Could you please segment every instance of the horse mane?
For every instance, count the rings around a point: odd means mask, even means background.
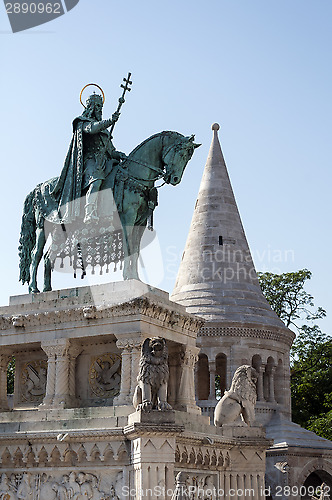
[[[146,139],[132,150],[129,155],[130,156],[137,152],[140,148],[150,141],[157,137],[162,136],[171,136],[173,135],[179,137],[184,137],[183,135],[175,131],[163,131],[153,135]]]

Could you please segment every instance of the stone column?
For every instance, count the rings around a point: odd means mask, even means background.
[[[114,405],[123,405],[132,404],[129,400],[129,395],[131,387],[131,348],[128,340],[117,340],[116,345],[121,351],[121,377],[120,392],[118,396],[114,398]]]
[[[134,394],[138,381],[137,383],[137,378],[139,370],[139,365],[141,353],[141,340],[132,340],[131,343],[131,376],[130,391],[129,398],[131,405],[132,403]]]
[[[69,347],[69,341],[67,340],[57,346],[56,363],[56,371],[55,388],[55,392],[53,404],[54,404],[60,407],[65,407],[68,401],[69,391],[69,357],[68,353]]]
[[[263,382],[263,377],[265,370],[265,364],[261,364],[258,369],[257,391],[257,400],[260,401],[265,401],[264,395]]]
[[[75,345],[71,345],[68,352],[69,360],[69,395],[71,399],[71,405],[76,407],[78,404],[76,397],[76,360],[79,355],[82,351],[82,347]]]
[[[178,374],[181,363],[181,357],[179,351],[171,351],[168,356],[169,368],[169,372],[168,395],[168,401],[171,406],[175,407],[177,399],[178,391],[178,386],[179,376]]]
[[[56,350],[55,346],[45,342],[41,342],[41,347],[44,351],[48,357],[47,379],[46,386],[46,393],[43,402],[40,406],[40,408],[47,408],[52,406],[53,401],[55,393],[55,387],[56,365]]]
[[[194,369],[198,354],[199,348],[192,346],[186,346],[185,350],[182,354],[181,375],[180,375],[178,395],[177,402],[177,406],[180,406],[182,410],[186,410],[187,412],[192,413],[201,414],[200,408],[196,405],[195,396]]]
[[[128,339],[130,340],[118,340],[116,343],[117,347],[122,350],[121,357],[121,378],[120,393],[114,400],[114,405],[133,405],[133,397],[137,383],[137,377],[139,368],[139,364],[141,348],[141,340]]]
[[[9,409],[7,394],[7,370],[9,361],[11,356],[6,351],[2,350],[0,352],[0,411],[8,411]]]
[[[246,472],[248,473],[245,473],[244,478],[244,488],[245,490],[249,490],[252,489],[251,484],[251,480],[250,473]]]
[[[240,472],[237,476],[237,488],[238,500],[245,500],[244,489],[244,477],[242,473]]]
[[[75,360],[80,351],[78,347],[71,344],[69,339],[58,339],[51,341],[41,343],[41,346],[48,356],[48,368],[46,390],[46,394],[41,408],[60,408],[73,407],[75,404]]]
[[[265,486],[265,477],[260,474],[257,475],[258,489],[258,499],[261,500],[265,500],[264,490]]]
[[[216,369],[216,365],[215,361],[210,361],[209,359],[209,363],[210,383],[210,387],[209,400],[214,400],[216,399],[215,380]]]
[[[69,354],[68,354],[70,343],[69,339],[62,339],[59,341],[57,341],[56,350],[56,366],[55,387],[55,391],[53,401],[53,406],[63,408],[67,406],[69,402]]]
[[[253,474],[252,477],[252,488],[254,491],[254,493],[253,500],[258,500],[260,498],[259,494],[259,490],[258,479],[257,474]]]
[[[231,492],[230,497],[234,500],[238,500],[237,491],[237,474],[234,472],[232,472],[230,478],[230,488]]]
[[[194,372],[194,376],[195,392],[195,396],[196,400],[198,400],[198,396],[199,392],[198,387],[199,382],[198,377],[198,369],[199,365],[198,360],[195,364]]]
[[[274,382],[274,379],[276,367],[275,366],[271,366],[270,368],[269,375],[269,402],[275,402]]]
[[[224,498],[228,500],[231,498],[229,493],[230,493],[231,484],[230,481],[230,474],[229,472],[225,472],[224,475]]]

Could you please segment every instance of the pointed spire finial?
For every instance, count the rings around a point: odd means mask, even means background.
[[[214,131],[218,131],[220,129],[220,125],[218,123],[214,123],[213,125],[212,123],[211,129]]]

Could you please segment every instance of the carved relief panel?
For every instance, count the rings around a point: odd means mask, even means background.
[[[25,500],[64,500],[86,498],[100,500],[119,500],[123,499],[123,475],[122,471],[113,470],[111,474],[100,473],[95,471],[80,471],[79,469],[74,471],[58,472],[46,472],[34,473],[30,472],[16,473],[2,473],[0,483],[0,498],[7,500],[16,500],[20,499]]]
[[[41,403],[45,395],[46,388],[47,374],[47,360],[36,360],[34,361],[30,361],[26,363],[22,366],[20,380],[21,397],[23,401],[35,403]]]
[[[77,359],[76,366],[76,395],[79,401],[80,406],[105,406],[113,404],[113,399],[120,393],[121,377],[121,354],[114,341],[108,343],[90,344],[83,347],[83,351]]]
[[[189,471],[181,469],[187,476],[186,484],[188,493],[190,500],[217,500],[219,487],[218,484],[218,473],[211,473],[196,471]]]
[[[42,350],[35,349],[37,350],[15,353],[15,379],[14,402],[14,407],[36,407],[43,402],[46,393],[47,373],[47,358],[44,352]]]
[[[105,398],[112,398],[120,393],[121,370],[121,356],[113,353],[107,353],[92,357],[89,372],[89,383],[91,391],[95,396]]]

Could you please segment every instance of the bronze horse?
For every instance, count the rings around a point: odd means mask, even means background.
[[[175,186],[180,182],[185,168],[194,151],[200,145],[194,143],[194,136],[186,137],[176,132],[166,131],[154,135],[144,141],[131,152],[126,160],[107,176],[103,182],[98,203],[98,211],[103,212],[106,217],[116,208],[119,220],[121,224],[124,260],[123,279],[139,279],[138,272],[138,261],[141,239],[149,217],[157,204],[155,182],[160,179]],[[37,270],[43,254],[46,241],[45,219],[38,205],[38,198],[44,185],[56,182],[56,178],[35,188],[27,197],[25,201],[22,222],[19,251],[20,261],[20,281],[29,283],[29,293],[38,293],[37,280]],[[44,255],[44,291],[51,291],[51,272],[56,256],[56,252],[51,243],[49,250]],[[49,232],[53,237],[61,224],[49,224]],[[91,233],[93,224],[88,224],[84,231]],[[67,235],[66,228],[62,227],[64,235]]]

